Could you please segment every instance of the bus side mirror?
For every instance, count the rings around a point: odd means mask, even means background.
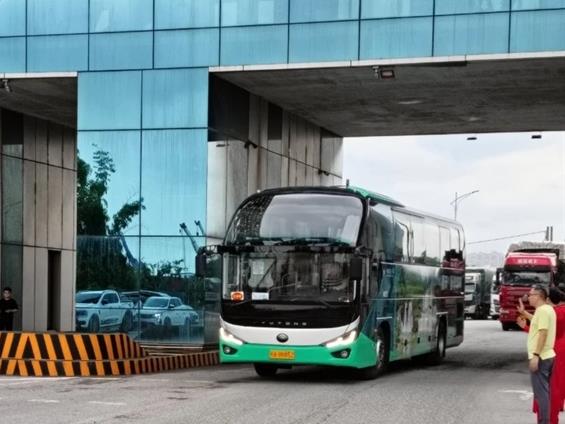
[[[349,279],[352,280],[358,281],[362,279],[363,275],[363,261],[361,257],[360,257],[355,256],[350,259],[349,270]]]
[[[196,255],[195,262],[195,273],[196,277],[200,277],[203,278],[206,276],[207,272],[207,256],[205,252],[201,252]]]

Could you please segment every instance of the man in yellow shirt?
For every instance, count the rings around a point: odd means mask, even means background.
[[[534,286],[530,291],[528,295],[528,299],[531,306],[535,307],[535,312],[532,318],[528,335],[527,346],[528,352],[529,366],[534,397],[538,404],[539,409],[538,418],[538,423],[543,424],[549,424],[550,408],[549,385],[555,354],[553,348],[555,340],[556,328],[556,315],[553,307],[547,304],[547,291],[544,286]]]

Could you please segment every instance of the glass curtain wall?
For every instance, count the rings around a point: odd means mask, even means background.
[[[79,77],[79,94],[78,179],[78,225],[76,314],[78,331],[126,332],[135,339],[157,343],[204,344],[207,307],[205,284],[194,277],[194,260],[197,249],[205,244],[206,213],[207,118],[207,95],[208,73],[206,69],[173,69],[145,71],[119,71],[84,74]]]
[[[79,136],[79,150],[77,276],[76,314],[78,331],[127,332],[136,339],[172,343],[203,343],[205,295],[203,283],[194,278],[194,259],[197,249],[204,245],[205,209],[201,200],[205,195],[204,176],[207,164],[201,160],[206,144],[206,130],[149,130],[145,131],[95,131],[81,132]]]

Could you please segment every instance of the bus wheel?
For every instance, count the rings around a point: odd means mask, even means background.
[[[506,323],[502,323],[502,327],[503,331],[508,331],[512,328],[512,324]]]
[[[273,377],[276,375],[278,368],[277,366],[271,364],[255,363],[254,366],[256,373],[261,377]]]
[[[426,362],[430,365],[438,365],[442,362],[445,357],[446,351],[446,328],[445,323],[442,319],[439,324],[438,329],[438,334],[436,344],[434,351],[429,353],[426,357],[427,361]]]
[[[375,335],[375,346],[377,362],[374,366],[360,369],[358,371],[360,379],[367,380],[373,379],[378,377],[385,373],[389,364],[389,354],[390,350],[388,332],[380,326]]]

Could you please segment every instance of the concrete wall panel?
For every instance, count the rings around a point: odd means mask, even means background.
[[[281,157],[281,187],[284,187],[289,185],[289,161],[288,157]]]
[[[36,164],[36,193],[35,224],[35,228],[36,246],[47,247],[48,210],[48,166],[43,164]]]
[[[267,184],[266,188],[272,188],[281,187],[281,175],[282,157],[278,154],[270,152],[267,152]]]
[[[23,262],[22,285],[21,314],[22,318],[22,331],[33,331],[35,328],[35,292],[36,288],[35,269],[35,247],[23,247]]]
[[[74,302],[75,284],[74,264],[75,258],[74,252],[62,250],[61,255],[61,269],[60,294],[59,325],[59,331],[74,331],[74,310],[73,306]]]
[[[247,190],[249,194],[255,193],[259,188],[259,163],[260,151],[261,149],[250,146],[247,150],[248,158],[248,186]]]
[[[63,186],[62,193],[62,248],[71,250],[74,248],[75,232],[74,233],[75,228],[74,224],[75,214],[76,184],[76,174],[73,170],[62,169],[62,182]]]
[[[30,246],[35,246],[35,201],[36,195],[35,191],[36,179],[36,163],[29,161],[24,161],[23,164],[23,243]]]
[[[297,184],[297,163],[294,159],[289,159],[288,184],[288,186],[296,186]]]
[[[76,169],[76,152],[77,148],[76,137],[76,130],[69,128],[63,128],[63,167],[71,169]]]
[[[36,118],[25,115],[23,123],[24,126],[23,131],[23,155],[24,159],[35,160],[36,156],[36,148],[35,144],[36,130]]]
[[[48,160],[49,164],[61,167],[63,164],[63,128],[59,125],[50,123],[48,126]]]
[[[261,103],[259,97],[250,94],[249,101],[249,105],[250,109],[249,112],[249,135],[248,133],[249,140],[258,145],[260,144],[260,111]]]
[[[45,248],[36,248],[35,251],[35,308],[35,331],[45,331],[47,328],[47,316],[48,312],[47,310],[48,288],[48,250]]]
[[[281,143],[282,141],[281,154],[284,156],[289,156],[289,150],[290,128],[290,116],[287,111],[283,110],[282,115],[282,138]]]
[[[226,203],[227,181],[227,145],[223,142],[210,142],[208,145],[208,162],[207,195],[207,235],[211,237],[223,238],[226,228]]]
[[[48,135],[47,122],[42,120],[36,120],[36,137],[35,160],[44,163],[48,163]]]
[[[259,128],[260,146],[264,148],[268,148],[268,116],[269,104],[266,100],[262,99],[260,101],[260,111]]]
[[[62,249],[62,232],[63,202],[63,176],[61,168],[49,167],[48,172],[48,244],[49,248]]]
[[[226,206],[226,212],[227,220],[229,220],[239,205],[247,196],[248,177],[247,172],[247,150],[241,141],[230,141],[228,145],[227,187]]]
[[[343,139],[337,137],[334,141],[334,148],[332,172],[336,175],[341,177],[343,174]]]

